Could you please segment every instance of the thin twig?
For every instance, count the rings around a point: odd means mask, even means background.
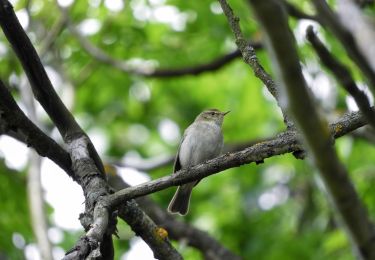
[[[50,31],[49,29],[48,32],[46,36],[41,45],[41,47],[39,51],[41,59],[42,58],[43,60],[43,58],[51,48],[55,42],[57,37],[58,37],[63,30],[63,29],[66,24],[66,20],[64,16],[60,16],[57,21],[56,20],[52,27]]]
[[[307,14],[302,11],[297,7],[293,4],[289,2],[286,0],[282,0],[284,6],[285,6],[287,13],[288,11],[289,16],[291,16],[298,19],[305,19],[312,20],[318,22],[320,22],[320,20],[319,16],[315,15],[311,15]]]
[[[233,51],[220,57],[214,59],[207,63],[201,64],[180,68],[164,68],[158,69],[149,67],[145,68],[131,66],[128,61],[119,59],[111,56],[107,53],[90,42],[76,27],[71,20],[68,13],[68,9],[59,6],[63,17],[65,18],[69,32],[75,37],[83,49],[93,58],[105,64],[107,64],[123,72],[136,75],[155,78],[164,78],[177,77],[191,75],[198,75],[206,72],[215,71],[221,68],[232,61],[241,56],[241,52],[238,50]],[[252,46],[256,49],[263,48],[260,42],[251,42]]]
[[[336,11],[341,23],[352,35],[359,50],[362,54],[371,68],[374,74],[375,72],[375,48],[368,47],[374,45],[375,33],[375,21],[373,16],[367,15],[360,8],[357,3],[353,0],[338,0],[336,3],[337,7]]]
[[[371,108],[370,102],[365,92],[359,89],[359,88],[352,77],[350,72],[348,68],[347,68],[333,56],[319,39],[314,32],[310,25],[307,29],[307,38],[312,45],[318,55],[325,66],[334,74],[336,79],[350,94],[355,100],[358,106],[363,113],[366,117],[370,125],[375,129],[375,112]]]
[[[356,42],[351,33],[342,25],[334,12],[329,7],[325,0],[312,0],[314,5],[317,10],[323,25],[327,27],[339,40],[349,56],[358,67],[365,76],[369,82],[373,94],[375,94],[375,71],[371,67],[366,58],[360,51]]]
[[[367,127],[367,126],[356,130],[351,133],[351,136],[355,137],[353,138],[361,139],[370,144],[375,145],[375,132],[372,127]]]
[[[364,8],[368,6],[374,6],[375,1],[373,0],[355,0],[356,4],[360,6],[362,8]]]
[[[288,128],[293,127],[293,123],[287,115],[287,113],[281,103],[280,99],[280,95],[278,87],[273,80],[269,74],[267,73],[259,62],[254,49],[245,39],[242,33],[241,29],[239,25],[239,18],[234,14],[232,9],[229,5],[226,0],[218,0],[227,19],[230,27],[234,35],[235,41],[238,48],[241,51],[244,62],[249,65],[253,71],[256,77],[260,79],[267,88],[268,90],[276,100],[281,110],[286,124]]]

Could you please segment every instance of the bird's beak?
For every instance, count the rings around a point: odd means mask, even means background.
[[[227,111],[222,113],[224,117],[226,115],[230,112],[230,111]]]

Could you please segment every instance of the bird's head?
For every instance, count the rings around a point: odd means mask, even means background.
[[[196,121],[211,121],[216,123],[221,126],[223,122],[224,116],[230,112],[231,111],[223,112],[222,112],[217,109],[208,109],[199,114],[195,120]]]

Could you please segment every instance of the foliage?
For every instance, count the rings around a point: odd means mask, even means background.
[[[135,155],[148,158],[162,154],[173,155],[178,147],[178,138],[173,138],[173,133],[162,128],[165,121],[179,126],[178,132],[181,136],[184,130],[202,109],[215,107],[221,110],[232,110],[224,122],[224,134],[226,143],[236,143],[271,137],[283,130],[284,126],[280,112],[274,101],[247,65],[239,58],[217,70],[197,75],[161,78],[147,77],[123,72],[96,60],[87,53],[68,29],[64,26],[43,59],[44,64],[59,74],[62,82],[53,82],[60,94],[66,93],[69,84],[73,85],[74,103],[71,109],[88,133],[98,131],[104,134],[107,145],[101,155],[106,159],[119,161],[126,156]],[[231,250],[248,259],[354,259],[346,234],[338,226],[321,182],[307,160],[301,161],[289,154],[275,158],[267,159],[263,164],[242,166],[205,179],[195,188],[189,215],[182,219],[206,231]],[[69,9],[70,19],[77,25],[89,18],[100,24],[100,30],[87,37],[90,42],[116,59],[137,61],[141,63],[156,64],[158,68],[176,69],[206,63],[234,50],[233,38],[224,15],[219,11],[216,1],[152,1],[140,0],[124,1],[125,8],[117,12],[110,11],[104,4],[111,1],[93,1],[76,1]],[[25,190],[26,184],[21,173],[10,172],[1,162],[0,184],[2,207],[0,214],[0,253],[12,259],[19,258],[21,253],[11,243],[12,232],[20,232],[29,244],[33,242],[27,209]],[[348,135],[335,143],[340,155],[351,174],[352,179],[372,218],[375,219],[375,194],[372,188],[375,156],[373,147],[366,142]],[[27,32],[38,50],[42,49],[48,34],[62,16],[54,1],[30,0],[30,20]],[[2,56],[0,63],[1,78],[16,87],[23,72],[5,38],[1,33],[0,49]],[[322,76],[334,90],[340,87],[334,80],[319,67],[316,71],[311,69],[318,61],[309,45],[303,39],[298,46],[303,65],[313,80]],[[232,7],[241,20],[241,24],[246,36],[255,41],[263,38],[245,1],[232,1]],[[318,95],[330,119],[347,110],[346,95],[343,91],[332,90],[333,99]],[[325,42],[331,49],[332,53],[350,66],[357,80],[365,81],[335,39],[327,34],[323,34]],[[179,19],[186,19],[185,26],[141,17],[150,11],[157,18],[165,5],[177,12]],[[119,225],[120,240],[116,241],[116,250],[126,251],[131,233],[125,225]],[[165,208],[175,189],[168,189],[150,196]],[[201,256],[195,249],[182,247],[176,242],[177,247],[187,259],[196,259]],[[152,179],[170,174],[173,169],[169,166],[149,172]],[[304,32],[298,29],[302,22],[291,18],[289,23],[301,39]],[[266,70],[271,71],[268,58],[261,49],[257,54]],[[311,8],[306,1],[293,1],[296,6],[312,14]],[[74,238],[67,234],[61,245],[66,250],[73,244]],[[19,1],[15,6],[16,11],[25,11],[25,1]]]
[[[23,256],[22,248],[26,242],[32,242],[32,234],[26,194],[26,185],[24,173],[12,171],[6,167],[2,159],[0,162],[0,173],[1,206],[2,208],[0,216],[0,226],[2,231],[0,235],[0,257],[2,255],[7,256],[12,259],[19,259]],[[18,245],[17,249],[14,244]]]

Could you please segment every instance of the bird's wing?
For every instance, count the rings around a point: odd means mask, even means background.
[[[186,136],[186,131],[185,131],[183,136],[178,147],[178,150],[175,158],[173,172],[174,173],[180,170],[181,169],[181,165],[179,157],[180,149],[183,142]]]
[[[178,150],[178,151],[175,158],[174,165],[173,174],[180,170],[181,170],[182,167],[180,161],[179,155],[181,146],[187,134],[187,130],[189,129],[186,129],[182,138],[179,145]],[[195,182],[194,186],[195,186],[201,181],[199,180]]]

